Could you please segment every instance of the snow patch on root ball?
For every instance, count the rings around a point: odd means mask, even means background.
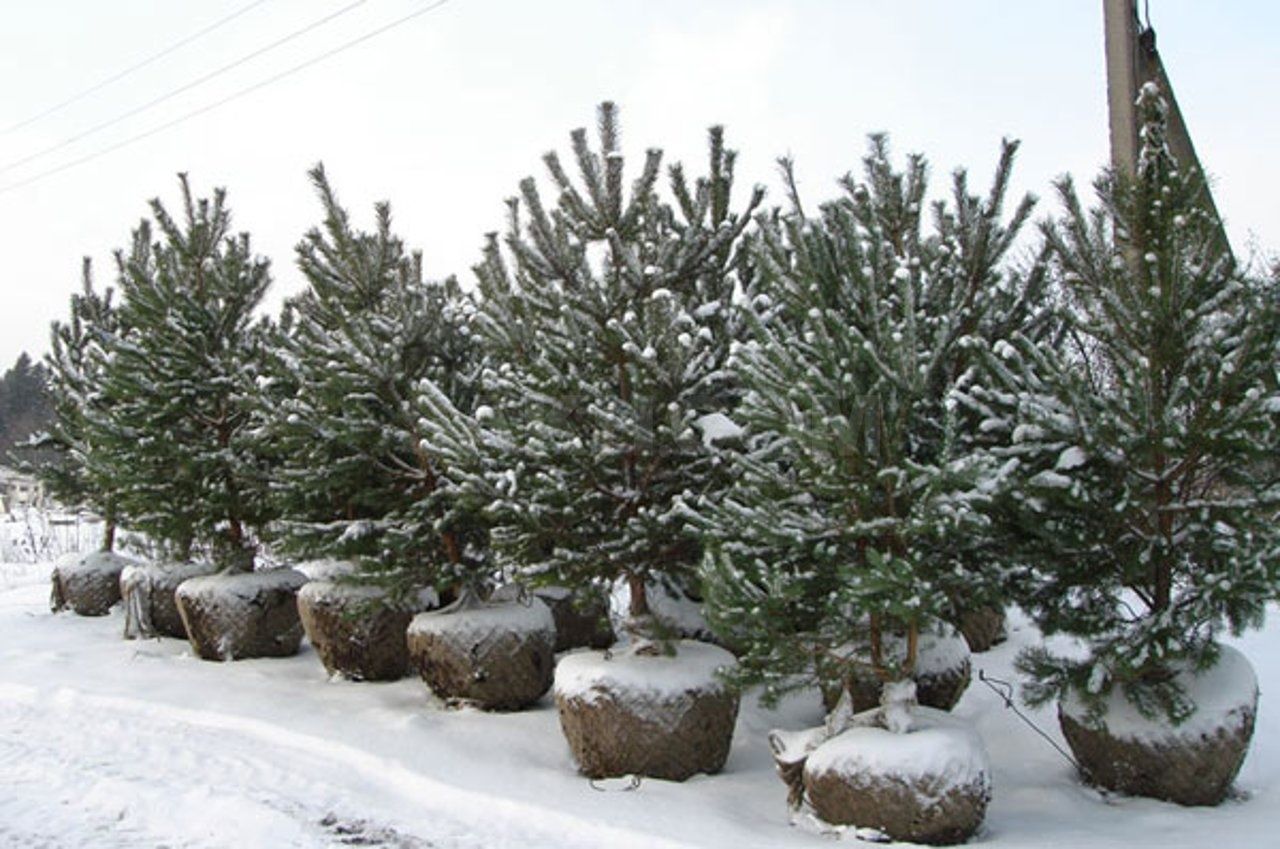
[[[616,642],[616,636],[610,621],[607,598],[587,588],[576,593],[563,586],[547,586],[528,588],[518,584],[507,584],[497,588],[490,596],[490,602],[525,602],[530,596],[540,599],[550,608],[555,622],[557,635],[554,649],[557,653],[583,647],[604,649]]]
[[[302,562],[295,565],[292,569],[303,574],[309,581],[336,581],[355,574],[360,570],[354,561],[330,558],[321,558]]]
[[[339,580],[316,579],[312,578],[298,591],[300,597],[304,596],[311,602],[325,604],[343,604],[374,603],[416,613],[434,609],[440,605],[439,593],[433,587],[422,587],[404,599],[393,599],[388,590],[375,584],[365,584]]]
[[[429,634],[450,638],[460,643],[482,641],[496,631],[507,630],[546,632],[554,642],[554,621],[547,605],[535,596],[526,601],[492,604],[480,603],[475,606],[456,609],[450,608],[422,613],[415,617],[410,626],[410,633]]]
[[[718,677],[718,672],[734,665],[736,661],[732,654],[719,646],[692,640],[682,640],[677,643],[675,656],[640,654],[629,652],[610,653],[596,652],[572,653],[562,657],[556,669],[554,689],[557,697],[580,699],[589,702],[602,697],[607,692],[623,696],[634,696],[644,699],[669,699],[690,690],[707,688],[728,689]]]
[[[971,652],[966,641],[959,633],[948,625],[935,631],[927,631],[920,634],[916,667],[916,673],[921,676],[942,674],[966,665],[970,662]],[[885,640],[887,652],[895,658],[906,658],[906,639],[893,635]]]
[[[808,756],[807,771],[811,773],[834,772],[851,775],[866,771],[910,781],[925,777],[937,780],[940,791],[955,786],[989,781],[990,769],[986,752],[979,736],[969,724],[943,711],[917,706],[912,712],[911,731],[904,733],[895,733],[877,726],[855,726],[821,744]]]
[[[1126,698],[1121,687],[1114,687],[1104,700],[1103,726],[1110,735],[1117,738],[1150,744],[1173,743],[1188,740],[1198,740],[1224,727],[1237,726],[1246,713],[1251,715],[1257,703],[1259,689],[1254,669],[1242,653],[1228,646],[1222,646],[1216,665],[1199,672],[1186,662],[1175,667],[1176,680],[1196,709],[1188,719],[1176,726],[1161,716],[1147,718]],[[1094,726],[1098,724],[1091,719],[1088,705],[1073,690],[1061,700],[1061,713],[1081,725]]]
[[[234,598],[246,601],[257,599],[265,591],[277,590],[298,591],[307,581],[306,576],[292,568],[247,573],[222,573],[192,578],[182,583],[179,589],[182,596],[189,598]]]
[[[899,734],[878,726],[854,726],[825,742],[810,753],[804,767],[804,785],[808,801],[819,818],[828,823],[875,829],[896,840],[935,844],[961,843],[981,826],[991,795],[990,769],[986,751],[978,734],[967,724],[941,711],[928,708],[914,709],[911,731]]]
[[[563,656],[556,671],[555,696],[562,730],[581,773],[596,779],[630,774],[680,781],[698,773],[714,773],[722,769],[729,752],[739,705],[737,693],[722,682],[717,673],[734,662],[733,655],[718,646],[692,641],[682,641],[675,656],[628,651],[615,654],[588,652]]]
[[[1189,719],[1176,726],[1161,717],[1144,718],[1116,687],[1107,696],[1102,720],[1095,720],[1078,697],[1070,696],[1059,703],[1059,720],[1064,735],[1085,777],[1098,785],[1124,793],[1161,799],[1184,805],[1217,805],[1226,798],[1245,758],[1254,732],[1258,694],[1257,681],[1250,663],[1236,650],[1223,647],[1216,666],[1198,672],[1185,663],[1177,673],[1177,679],[1198,708]]]
[[[953,708],[971,682],[971,652],[965,639],[952,626],[939,624],[932,628],[922,630],[919,634],[916,661],[912,677],[916,681],[918,702],[922,705],[945,710]],[[851,670],[849,684],[855,712],[868,710],[880,705],[882,682],[868,667],[858,666]],[[882,636],[882,651],[885,664],[901,664],[907,656],[907,639],[900,634],[887,633]],[[850,643],[837,649],[839,654],[855,658],[870,659],[870,645]],[[829,710],[835,708],[840,692],[837,686],[829,684],[823,686],[824,703]]]
[[[434,694],[449,702],[466,703],[487,710],[517,710],[536,702],[552,685],[556,631],[553,616],[547,605],[538,598],[530,598],[527,603],[485,603],[468,596],[446,609],[416,614],[408,626],[406,637],[410,659]]]

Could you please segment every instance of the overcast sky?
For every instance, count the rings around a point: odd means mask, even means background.
[[[188,171],[198,192],[226,186],[236,229],[251,232],[256,250],[272,259],[276,281],[269,307],[301,287],[292,246],[320,217],[305,171],[323,159],[340,196],[363,225],[375,200],[391,200],[399,232],[423,252],[432,277],[455,273],[468,284],[485,233],[503,226],[504,202],[525,174],[542,176],[541,153],[565,148],[570,129],[591,123],[599,100],[619,102],[627,151],[660,145],[671,158],[701,166],[706,126],[721,122],[739,155],[739,185],[764,182],[777,203],[774,158],[794,154],[807,199],[831,197],[836,176],[858,166],[868,132],[888,131],[896,152],[921,151],[931,159],[936,189],[962,164],[984,185],[1004,135],[1022,139],[1017,186],[1048,198],[1053,177],[1068,172],[1087,182],[1107,160],[1101,0],[454,0],[335,56],[133,143],[131,139],[222,101],[427,5],[431,0],[51,0],[40,3],[4,0],[0,10],[0,370],[24,351],[44,355],[50,322],[66,314],[69,295],[78,288],[81,256],[94,257],[99,285],[112,283],[111,251],[124,244],[153,196],[176,204],[178,171]],[[1280,5],[1268,0],[1149,0],[1159,45],[1237,251],[1280,247],[1280,117],[1274,102],[1280,83]],[[234,18],[187,45],[35,121],[16,126],[240,11]],[[283,39],[283,44],[219,74],[220,69]]]

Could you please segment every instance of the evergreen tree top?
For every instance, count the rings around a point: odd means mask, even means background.
[[[931,228],[925,210],[927,164],[922,156],[909,156],[902,171],[894,168],[884,136],[872,136],[861,177],[845,176],[842,196],[806,216],[795,189],[791,163],[781,163],[793,201],[789,213],[762,218],[756,253],[761,295],[749,313],[750,339],[737,346],[732,365],[746,392],[733,418],[745,427],[745,450],[735,457],[736,484],[701,510],[706,531],[717,543],[705,569],[712,618],[727,638],[746,646],[741,675],[781,689],[802,684],[812,675],[838,678],[863,663],[885,678],[911,675],[915,649],[896,661],[881,651],[883,635],[901,629],[909,643],[947,609],[950,599],[998,581],[991,570],[973,571],[964,555],[982,538],[978,471],[960,447],[971,441],[961,430],[966,421],[949,402],[949,392],[967,372],[980,341],[1022,324],[1041,325],[1042,271],[1018,274],[1004,260],[1031,211],[1032,198],[1023,199],[1006,219],[1004,207],[1016,145],[1005,143],[991,191],[984,198],[971,195],[963,170],[954,175],[951,203],[935,203]]]
[[[83,259],[81,292],[71,295],[68,319],[52,323],[50,351],[45,360],[48,376],[48,390],[53,417],[46,430],[36,441],[36,447],[51,452],[52,456],[35,464],[35,471],[55,498],[67,504],[87,506],[99,512],[111,524],[115,519],[115,480],[110,452],[105,449],[101,435],[95,432],[97,421],[95,413],[103,405],[102,382],[105,343],[122,331],[111,287],[99,291],[94,286],[90,259]]]
[[[638,177],[627,188],[615,106],[607,102],[599,108],[598,147],[593,149],[584,128],[570,134],[577,179],[571,177],[556,152],[543,156],[556,202],[549,207],[533,177],[521,181],[519,197],[508,202],[509,226],[504,240],[490,234],[478,275],[482,300],[475,327],[489,356],[481,387],[490,417],[478,427],[497,526],[494,542],[524,577],[573,584],[629,576],[639,596],[649,575],[686,582],[701,548],[681,517],[680,499],[718,485],[719,463],[703,441],[698,421],[731,402],[735,390],[723,364],[733,335],[742,237],[763,194],[758,187],[738,212],[732,205],[733,153],[726,149],[721,128],[708,131],[708,174],[691,180],[679,164],[666,169],[669,200],[660,193],[662,151],[648,149]]]
[[[376,205],[374,231],[357,230],[336,196],[321,165],[310,173],[324,211],[324,225],[308,232],[298,247],[298,262],[310,287],[289,302],[264,397],[268,422],[263,436],[280,458],[275,492],[282,516],[275,528],[278,539],[290,553],[354,559],[363,567],[360,576],[407,592],[431,585],[479,584],[486,576],[486,529],[445,461],[427,446],[422,422],[434,397],[444,397],[458,416],[471,412],[476,394],[475,349],[470,337],[471,305],[454,280],[424,282],[420,255],[410,252],[392,230],[389,204]]]
[[[248,234],[233,235],[225,190],[215,190],[211,198],[194,198],[186,175],[180,175],[181,213],[176,219],[159,199],[151,201],[152,218],[136,227],[128,250],[117,250],[119,321],[129,332],[104,339],[103,406],[94,415],[116,459],[120,506],[130,525],[172,548],[178,556],[189,556],[193,545],[209,550],[225,567],[251,568],[253,561],[252,529],[269,519],[265,469],[249,438],[254,426],[251,411],[267,324],[255,313],[270,283],[269,262],[252,253]]]
[[[1280,480],[1276,473],[1280,312],[1267,284],[1244,276],[1230,255],[1206,201],[1204,176],[1176,166],[1165,144],[1165,110],[1157,89],[1148,86],[1140,99],[1144,145],[1135,177],[1107,172],[1096,184],[1098,205],[1087,211],[1068,180],[1059,185],[1063,214],[1044,225],[1054,280],[1064,293],[1059,315],[1067,350],[1060,354],[1017,335],[990,352],[984,383],[961,397],[981,418],[984,431],[1005,441],[993,452],[1000,473],[990,486],[1002,493],[1002,515],[1027,578],[1020,600],[1047,633],[1064,632],[1084,637],[1092,652],[1084,661],[1034,651],[1025,658],[1033,699],[1047,699],[1070,687],[1092,699],[1119,684],[1144,712],[1164,711],[1177,721],[1193,708],[1166,680],[1171,661],[1212,662],[1220,632],[1256,625],[1280,584],[1275,508],[1280,504]]]

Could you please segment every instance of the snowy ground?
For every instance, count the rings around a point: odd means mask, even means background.
[[[416,679],[381,685],[329,681],[309,646],[298,657],[219,664],[197,660],[182,641],[125,642],[120,611],[98,620],[48,612],[48,565],[0,565],[0,847],[329,847],[596,847],[816,847],[830,841],[787,825],[783,787],[774,775],[764,736],[769,727],[802,727],[820,720],[817,698],[797,699],[776,713],[744,705],[726,772],[680,784],[649,780],[628,791],[625,782],[598,789],[575,774],[548,699],[529,712],[499,715],[443,710]],[[1240,797],[1216,809],[1185,809],[1144,799],[1105,799],[1079,784],[1068,764],[976,681],[956,711],[975,721],[992,755],[996,796],[976,845],[1000,849],[1024,847],[1262,847],[1274,844],[1280,798],[1280,708],[1268,698],[1280,685],[1280,619],[1267,630],[1238,642],[1257,668],[1263,697],[1254,747],[1239,779]],[[1012,641],[976,660],[991,675],[1009,679],[1012,654],[1035,634],[1016,623]],[[1050,711],[1032,716],[1060,740]]]

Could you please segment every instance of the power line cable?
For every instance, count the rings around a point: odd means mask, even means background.
[[[154,107],[203,84],[227,72],[286,44],[318,28],[363,4],[368,0],[353,0],[355,1],[237,59],[123,113],[92,126],[62,141],[0,167],[0,174],[4,174],[30,162],[57,151]]]
[[[41,180],[94,160],[157,134],[277,82],[367,41],[447,4],[451,0],[436,0],[423,7],[261,81],[241,89],[219,100],[95,152],[39,173],[23,180],[0,187],[1,196]]]
[[[5,136],[58,112],[92,94],[146,67],[231,22],[268,0],[254,0],[254,1],[156,53],[118,72],[42,111],[10,126],[0,132],[0,136]]]

